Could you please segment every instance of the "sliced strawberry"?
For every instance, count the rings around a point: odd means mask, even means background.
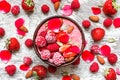
[[[73,57],[77,55],[76,53],[72,52],[66,52],[68,53],[64,52],[63,55],[65,58],[69,57]]]
[[[63,23],[61,18],[52,18],[54,19],[50,19],[48,22],[48,29],[55,31],[53,32],[58,32]]]
[[[91,7],[91,9],[93,13],[93,14],[97,15],[101,13],[101,8],[97,7]]]
[[[69,39],[69,37],[66,33],[66,35],[63,35],[59,37],[60,42],[64,43],[68,43]]]

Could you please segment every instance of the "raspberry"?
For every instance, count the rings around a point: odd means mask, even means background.
[[[26,47],[30,48],[33,47],[33,40],[31,39],[26,39],[25,43]]]
[[[29,57],[24,57],[23,62],[23,63],[27,65],[31,65],[32,63],[32,59]]]
[[[97,72],[98,72],[99,68],[99,66],[97,62],[93,62],[95,63],[92,63],[90,67],[90,71],[94,73]]]
[[[12,64],[11,65],[7,65],[5,68],[5,70],[9,76],[13,76],[15,74],[16,70],[16,66]]]
[[[39,34],[39,36],[45,37],[47,33],[47,31],[43,31]]]
[[[57,2],[61,0],[51,0],[52,3],[56,3]]]
[[[74,10],[75,10],[80,8],[80,2],[77,0],[73,0],[71,4],[71,8]]]
[[[56,67],[49,65],[48,67],[48,71],[51,73],[55,73],[57,69]]]
[[[120,18],[118,18],[120,17],[116,18],[113,20],[113,24],[115,28],[119,28],[120,26]]]
[[[80,63],[80,56],[76,61],[71,64],[73,65],[79,65]]]
[[[107,18],[103,21],[103,25],[107,28],[109,28],[112,24],[112,19],[111,18]]]
[[[5,31],[4,28],[0,27],[0,37],[3,37],[5,35]]]
[[[45,14],[49,12],[49,6],[45,4],[43,4],[41,8],[42,12]]]
[[[113,54],[110,54],[107,58],[110,64],[113,65],[117,62],[118,58],[117,55],[112,53]]]
[[[44,47],[46,45],[46,41],[44,37],[40,36],[39,35],[36,39],[36,45],[39,47]]]
[[[88,20],[83,20],[82,22],[82,26],[85,28],[89,28],[91,25],[90,21]]]
[[[48,60],[51,56],[51,54],[49,50],[45,49],[41,51],[40,54],[42,59],[44,60]]]
[[[20,12],[20,7],[18,5],[14,5],[11,10],[12,14],[14,15],[18,15]]]
[[[51,51],[58,51],[60,46],[56,43],[51,43],[53,44],[48,44],[47,49]]]
[[[98,45],[92,45],[90,49],[91,53],[95,54],[99,54],[100,53],[100,49]]]
[[[61,54],[62,53],[56,52],[55,52],[52,59],[54,64],[57,66],[61,65],[61,64],[65,63],[64,58]]]
[[[62,77],[62,80],[72,80],[71,76],[66,75]]]
[[[45,38],[48,44],[49,43],[54,43],[56,40],[56,36],[54,32],[48,32],[46,36],[45,37]]]

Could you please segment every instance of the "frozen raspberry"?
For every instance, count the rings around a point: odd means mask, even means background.
[[[5,35],[5,31],[1,26],[0,28],[0,37],[3,37]]]
[[[80,8],[80,2],[77,0],[73,0],[71,4],[71,8],[74,10],[75,10]]]
[[[43,4],[41,8],[42,12],[45,14],[49,12],[49,6],[45,4]]]
[[[103,25],[107,28],[109,28],[112,24],[112,18],[107,18],[103,21]]]
[[[89,28],[91,24],[89,20],[83,20],[82,22],[82,26],[85,28]]]
[[[29,57],[24,57],[23,62],[23,63],[27,65],[31,65],[32,63],[32,59]]]
[[[91,51],[91,53],[95,54],[99,54],[100,53],[100,49],[98,45],[92,45],[90,49]]]
[[[38,35],[41,36],[45,37],[47,33],[47,31],[43,31]]]
[[[51,55],[50,51],[46,49],[42,50],[40,54],[42,59],[45,60],[46,60],[50,59]]]
[[[18,15],[20,12],[20,7],[18,5],[14,5],[11,10],[12,14],[14,15]]]
[[[62,53],[56,52],[55,52],[52,59],[53,59],[53,63],[57,66],[59,66],[64,63],[65,63],[64,58],[61,54]]]
[[[60,46],[56,43],[51,43],[53,44],[48,44],[47,49],[51,51],[58,51]]]
[[[56,36],[54,32],[48,32],[46,36],[45,37],[45,38],[48,44],[49,43],[54,43],[56,40]]]
[[[40,36],[39,35],[36,39],[36,45],[39,47],[44,47],[46,45],[46,41],[44,37]]]
[[[33,40],[31,39],[26,39],[25,43],[26,47],[30,48],[33,47]]]

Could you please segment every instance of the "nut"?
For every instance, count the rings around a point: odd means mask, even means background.
[[[70,74],[71,78],[74,80],[80,80],[80,77],[78,75],[74,74]]]
[[[97,59],[99,62],[99,63],[103,65],[104,63],[105,65],[105,60],[100,56],[98,54]]]
[[[94,22],[98,22],[99,21],[99,17],[97,16],[92,15],[94,16],[89,16],[89,19]]]
[[[33,72],[34,71],[30,70],[26,73],[25,77],[26,79],[32,77],[33,73]]]
[[[67,30],[67,33],[71,33],[74,29],[74,27],[73,26],[69,26]]]

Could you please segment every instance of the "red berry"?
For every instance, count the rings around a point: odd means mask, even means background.
[[[66,75],[62,77],[62,80],[72,80],[71,76]]]
[[[44,49],[42,50],[41,50],[40,54],[42,59],[45,60],[46,60],[50,59],[51,55],[51,52],[49,50],[45,49]]]
[[[69,39],[69,37],[66,33],[66,35],[61,35],[59,38],[60,42],[64,43],[68,43]]]
[[[117,62],[118,58],[117,55],[112,53],[113,54],[110,54],[107,58],[110,64],[113,65]]]
[[[46,42],[45,38],[41,36],[37,36],[37,37],[35,42],[38,47],[42,47],[46,46]]]
[[[45,14],[49,12],[49,6],[45,4],[43,4],[41,8],[42,12]]]
[[[79,65],[80,63],[80,56],[76,61],[71,64],[75,65]]]
[[[120,18],[116,18],[113,20],[113,24],[115,28],[119,28],[120,26]]]
[[[0,27],[0,37],[3,37],[5,35],[5,31],[4,28]]]
[[[5,71],[6,71],[8,75],[13,76],[15,74],[16,70],[16,66],[14,65],[8,65],[5,67]]]
[[[24,57],[23,63],[27,65],[31,65],[32,63],[32,59],[29,57]]]
[[[64,52],[71,52],[79,54],[80,52],[80,50],[78,46],[71,46]]]
[[[20,7],[18,5],[14,5],[11,10],[12,14],[14,15],[18,15],[20,12]]]
[[[71,4],[71,8],[74,10],[75,10],[80,8],[80,2],[77,0],[73,0]]]
[[[92,45],[90,49],[90,51],[94,54],[99,54],[100,53],[100,49],[98,45]]]
[[[56,67],[49,65],[48,67],[48,71],[51,73],[55,73],[57,69]]]
[[[112,19],[110,18],[106,18],[103,23],[103,25],[107,28],[109,28],[112,24]]]
[[[30,48],[33,47],[33,40],[31,39],[26,39],[25,43],[26,47]]]
[[[45,37],[47,33],[46,29],[45,31],[43,31],[38,35],[40,36]]]
[[[58,51],[60,46],[56,43],[51,43],[53,44],[48,44],[47,49],[51,51]]]
[[[48,43],[52,43],[56,42],[56,34],[53,32],[51,31],[47,33],[45,37],[45,38],[47,42]]]
[[[90,21],[88,20],[83,20],[82,22],[82,26],[85,28],[89,28],[91,25]]]
[[[104,46],[101,46],[100,51],[101,51],[101,55],[108,57],[110,55],[111,51],[111,50],[110,46],[106,45],[102,45]]]
[[[90,67],[90,71],[94,73],[94,72],[98,72],[99,68],[99,66],[97,62],[95,62],[91,64]]]
[[[55,3],[61,0],[51,0],[51,2]]]

